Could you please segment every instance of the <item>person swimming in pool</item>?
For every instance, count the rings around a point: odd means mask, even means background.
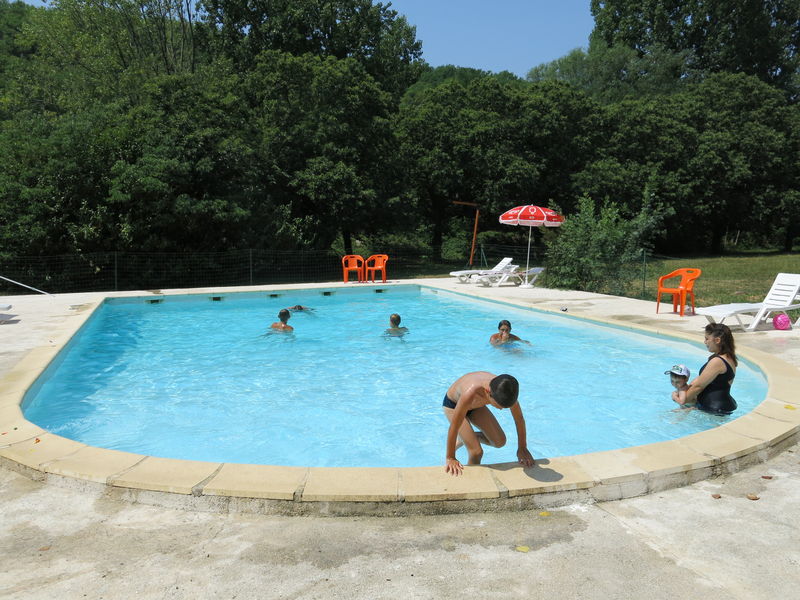
[[[685,395],[685,404],[695,404],[698,409],[714,414],[721,415],[730,414],[737,409],[737,403],[730,393],[730,389],[735,376],[736,369],[738,362],[735,352],[735,344],[732,332],[726,324],[712,323],[705,327],[704,343],[711,354],[706,363],[701,367],[697,377],[690,383]]]
[[[401,319],[399,314],[395,313],[391,315],[389,321],[390,327],[385,330],[384,335],[390,337],[401,337],[405,335],[409,331],[407,327],[400,327]]]
[[[278,314],[279,322],[274,322],[271,326],[271,330],[276,331],[287,332],[291,332],[295,329],[290,325],[288,325],[288,321],[291,315],[290,311],[287,309],[281,309]]]
[[[517,456],[520,463],[526,467],[534,466],[535,462],[527,447],[525,421],[518,400],[519,383],[516,378],[508,374],[496,375],[485,371],[469,372],[460,377],[448,388],[443,401],[443,410],[450,423],[446,445],[446,472],[456,476],[463,472],[463,464],[457,460],[455,452],[459,446],[465,445],[468,452],[468,465],[480,464],[483,454],[482,444],[500,448],[506,444],[506,435],[495,417],[487,407],[491,406],[499,410],[510,408],[517,432],[518,447]],[[477,433],[472,426],[478,429]]]
[[[300,305],[298,303],[298,305],[287,307],[286,311],[287,310],[291,312],[314,312],[315,309],[306,306]]]
[[[490,344],[494,346],[499,346],[515,342],[520,342],[531,345],[529,341],[523,340],[514,334],[511,333],[511,323],[507,320],[501,320],[498,325],[498,333],[493,334],[490,338]]]

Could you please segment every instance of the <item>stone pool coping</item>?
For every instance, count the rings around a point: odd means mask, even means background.
[[[445,474],[442,466],[405,468],[329,468],[234,464],[167,459],[93,447],[51,433],[25,420],[20,407],[23,395],[105,298],[247,292],[345,287],[342,283],[313,284],[91,294],[88,301],[77,304],[54,330],[47,344],[35,346],[0,381],[0,463],[32,478],[61,485],[98,488],[110,496],[139,502],[200,510],[284,514],[369,514],[392,515],[539,508],[621,499],[688,484],[761,462],[798,441],[800,430],[800,370],[773,355],[754,348],[741,348],[740,355],[758,366],[768,379],[767,398],[749,413],[716,428],[671,441],[581,455],[537,459],[536,467],[525,469],[514,462],[468,467],[460,478]],[[415,284],[558,314],[559,308],[530,302],[535,290],[493,298],[494,291],[468,286],[455,286],[450,280],[415,280],[378,285]],[[570,317],[697,343],[700,335],[675,330],[670,320],[654,326],[624,318],[573,313]]]

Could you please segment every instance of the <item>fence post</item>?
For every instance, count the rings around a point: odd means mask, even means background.
[[[646,249],[642,248],[643,263],[642,270],[642,299],[646,298],[645,297],[646,289]]]

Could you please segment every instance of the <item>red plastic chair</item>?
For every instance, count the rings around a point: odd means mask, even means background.
[[[389,259],[388,255],[382,254],[375,254],[366,259],[365,264],[365,281],[371,277],[372,281],[375,282],[376,272],[380,271],[383,277],[382,281],[385,283],[387,279],[386,272],[386,264]]]
[[[682,268],[663,276],[658,279],[657,298],[657,314],[659,310],[661,295],[664,293],[672,294],[673,304],[673,312],[677,312],[680,304],[680,316],[684,316],[687,297],[690,298],[693,314],[696,314],[695,307],[695,298],[693,288],[695,280],[702,274],[701,269],[693,268]],[[668,287],[664,284],[665,280],[675,277],[681,277],[677,287]]]
[[[365,262],[362,256],[358,255],[346,255],[342,257],[343,276],[343,280],[345,283],[349,281],[349,276],[352,271],[356,272],[358,282],[362,282],[365,281],[365,272],[364,268]]]

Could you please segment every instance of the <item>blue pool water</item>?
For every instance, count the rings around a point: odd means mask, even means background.
[[[309,466],[422,466],[443,464],[447,423],[440,406],[450,382],[473,369],[514,374],[520,381],[520,401],[527,423],[529,448],[536,457],[566,455],[637,445],[675,438],[716,426],[732,417],[714,417],[698,411],[676,411],[665,370],[678,361],[689,365],[694,376],[707,357],[700,330],[695,344],[622,331],[573,319],[413,286],[374,288],[364,286],[324,292],[320,290],[285,291],[272,298],[267,294],[228,294],[213,302],[208,295],[168,297],[154,305],[145,298],[108,300],[25,397],[25,417],[52,432],[91,445],[163,457],[228,462]],[[767,385],[760,373],[742,361],[733,388],[742,415],[764,399]],[[496,413],[510,440],[503,449],[486,448],[484,463],[515,461],[516,434],[509,411]],[[315,307],[314,314],[295,313],[291,319],[295,334],[265,334],[280,308],[297,304]],[[533,343],[502,350],[487,343],[502,317],[512,321],[513,332]],[[399,312],[411,333],[401,339],[382,337],[390,313]]]

